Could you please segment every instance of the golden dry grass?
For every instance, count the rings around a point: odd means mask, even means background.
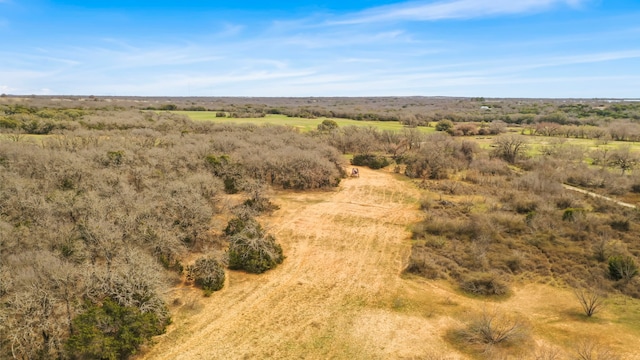
[[[585,338],[594,338],[629,359],[640,359],[635,353],[640,346],[639,327],[628,320],[639,315],[628,314],[628,309],[638,309],[638,302],[627,299],[628,307],[612,303],[593,319],[584,317],[571,291],[542,284],[515,284],[510,298],[495,302],[464,296],[445,281],[432,281],[402,274],[411,246],[408,226],[422,218],[416,201],[420,196],[419,190],[389,173],[361,169],[361,178],[345,179],[338,190],[327,192],[281,192],[274,199],[282,207],[273,216],[261,219],[282,244],[287,260],[278,268],[259,276],[231,271],[224,289],[205,299],[198,290],[181,287],[174,289],[168,296],[172,309],[174,322],[166,334],[157,338],[154,346],[140,356],[144,359],[426,359],[467,359],[501,357],[533,359],[537,347],[549,346],[561,348],[565,358],[570,358],[578,341]],[[519,315],[530,325],[530,338],[520,345],[483,353],[457,343],[446,336],[454,329],[464,327],[471,317],[488,308]]]

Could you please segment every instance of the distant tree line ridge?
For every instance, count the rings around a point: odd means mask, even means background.
[[[548,99],[431,98],[427,97],[333,98],[162,98],[43,97],[22,98],[9,96],[0,99],[0,127],[31,134],[46,134],[56,131],[114,126],[93,121],[100,112],[109,112],[114,110],[197,111],[213,111],[217,117],[244,118],[258,118],[273,114],[306,118],[338,118],[377,121],[396,121],[408,126],[433,126],[442,121],[449,121],[455,124],[454,135],[482,135],[486,128],[481,124],[490,124],[498,121],[508,125],[518,125],[524,127],[532,134],[551,133],[555,136],[590,138],[610,138],[615,140],[634,141],[640,138],[640,102],[614,102],[601,100],[573,99],[556,100]]]

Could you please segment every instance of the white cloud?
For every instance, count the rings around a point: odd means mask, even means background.
[[[359,24],[377,22],[400,21],[431,21],[449,19],[466,19],[493,16],[539,12],[560,5],[567,5],[575,8],[587,0],[493,0],[489,1],[483,0],[443,0],[445,1],[427,2],[423,1],[407,2],[374,8],[357,13],[342,20],[331,22],[335,24]]]
[[[8,94],[13,92],[18,89],[16,89],[6,85],[0,85],[0,93],[4,94]]]

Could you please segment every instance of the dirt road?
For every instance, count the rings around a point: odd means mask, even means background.
[[[263,220],[282,244],[287,257],[284,263],[276,269],[260,276],[230,271],[226,287],[209,298],[202,298],[201,292],[190,289],[179,289],[169,297],[176,299],[174,323],[143,358],[148,359],[240,359],[287,358],[326,359],[330,358],[357,359],[395,358],[419,356],[447,350],[445,343],[434,335],[434,323],[420,310],[417,314],[406,308],[405,297],[411,297],[411,283],[400,277],[410,250],[408,225],[418,220],[420,214],[415,203],[418,193],[413,187],[389,174],[362,169],[360,178],[345,179],[339,189],[331,192],[277,194],[276,201],[281,207],[274,215]]]
[[[635,205],[616,200],[612,198],[597,194],[596,193],[585,190],[572,186],[563,183],[563,187],[566,189],[577,192],[587,195],[591,197],[597,198],[612,202],[620,206],[635,209],[636,207]]]

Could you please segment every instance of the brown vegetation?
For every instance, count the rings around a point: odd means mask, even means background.
[[[340,326],[358,327],[342,317],[345,302],[359,321],[372,321],[360,307],[405,309],[407,286],[429,283],[414,276],[406,283],[397,276],[400,268],[430,280],[444,279],[454,285],[461,298],[506,302],[524,280],[557,284],[598,283],[601,291],[576,290],[576,305],[590,318],[603,307],[605,295],[622,294],[638,298],[637,259],[640,253],[637,212],[608,200],[566,191],[563,182],[613,196],[632,196],[637,189],[636,156],[630,148],[599,147],[595,152],[567,145],[561,137],[637,140],[638,107],[634,104],[564,103],[554,101],[414,98],[344,99],[223,99],[24,99],[8,96],[0,100],[0,175],[0,334],[0,356],[23,358],[96,358],[95,344],[117,343],[108,356],[127,358],[152,336],[162,333],[170,320],[164,290],[183,282],[185,275],[209,294],[223,286],[226,276],[221,264],[259,274],[284,262],[284,248],[303,258],[293,260],[300,269],[283,264],[286,280],[276,274],[263,281],[276,290],[254,294],[285,323],[292,315],[308,320],[303,327],[331,330],[326,339],[309,340],[308,333],[297,332],[310,348],[334,338]],[[329,193],[332,201],[300,215],[290,209],[308,200],[302,197],[290,201],[275,230],[282,245],[255,220],[280,208],[266,196],[273,189],[307,190],[336,187],[344,176],[341,153],[354,154],[354,162],[380,168],[395,160],[395,171],[416,179],[423,195],[402,193],[398,182],[369,181],[370,171],[346,186],[348,193]],[[407,126],[402,132],[381,131],[373,127],[339,127],[328,119],[307,136],[284,127],[196,123],[166,110],[216,111],[219,117],[259,116],[275,113],[308,117],[323,116],[404,122]],[[521,318],[501,312],[469,322],[463,331],[469,344],[520,346],[528,341]],[[308,299],[326,296],[329,308],[319,304],[321,315],[309,317],[305,304],[294,307],[300,286],[313,282]],[[495,136],[491,151],[482,150],[469,136],[504,133],[506,124],[518,125],[520,133]],[[555,137],[539,153],[532,154],[525,135]],[[603,358],[611,353],[587,344],[574,351],[584,358]],[[422,196],[423,219],[417,223],[407,204]],[[338,345],[346,354],[369,343],[351,339]],[[443,132],[427,136],[412,126],[438,124]],[[411,252],[401,229],[414,222]],[[220,317],[232,322],[250,309],[245,307]],[[307,348],[296,353],[280,348],[279,355],[321,354]],[[225,334],[241,349],[249,343],[231,336],[237,328]],[[251,289],[241,286],[231,293],[246,299]],[[558,358],[554,349],[540,351],[540,358]],[[264,312],[250,318],[266,327]],[[329,312],[332,326],[316,322]],[[294,295],[290,302],[279,302],[287,291]],[[117,337],[120,330],[135,334],[130,338]],[[384,354],[398,357],[401,351],[396,348]],[[341,293],[331,293],[338,283],[344,285]],[[315,193],[313,200],[322,203],[326,197]],[[226,299],[227,306],[239,300]],[[255,301],[251,311],[261,308]]]
[[[0,142],[0,307],[3,319],[0,332],[9,335],[0,341],[0,357],[35,358],[62,358],[86,353],[93,339],[74,339],[73,345],[64,346],[80,325],[101,333],[89,323],[102,316],[113,316],[113,321],[118,322],[117,314],[140,314],[140,321],[153,323],[161,331],[170,320],[162,294],[171,282],[178,281],[192,254],[207,253],[226,246],[219,236],[221,225],[213,221],[214,216],[231,211],[224,192],[229,178],[247,200],[247,207],[257,212],[274,208],[261,191],[265,183],[278,187],[304,189],[336,186],[342,175],[339,154],[329,146],[285,128],[198,124],[172,114],[132,111],[92,111],[77,118],[55,118],[61,111],[53,110],[50,120],[57,135]],[[220,274],[197,262],[186,269],[194,281],[209,291],[220,287]],[[134,350],[150,335],[140,331],[134,342],[126,344],[124,338],[103,338]],[[131,353],[118,350],[119,358]],[[112,301],[113,308],[99,308]],[[94,314],[77,320],[82,314]],[[217,164],[212,159],[225,159]]]

